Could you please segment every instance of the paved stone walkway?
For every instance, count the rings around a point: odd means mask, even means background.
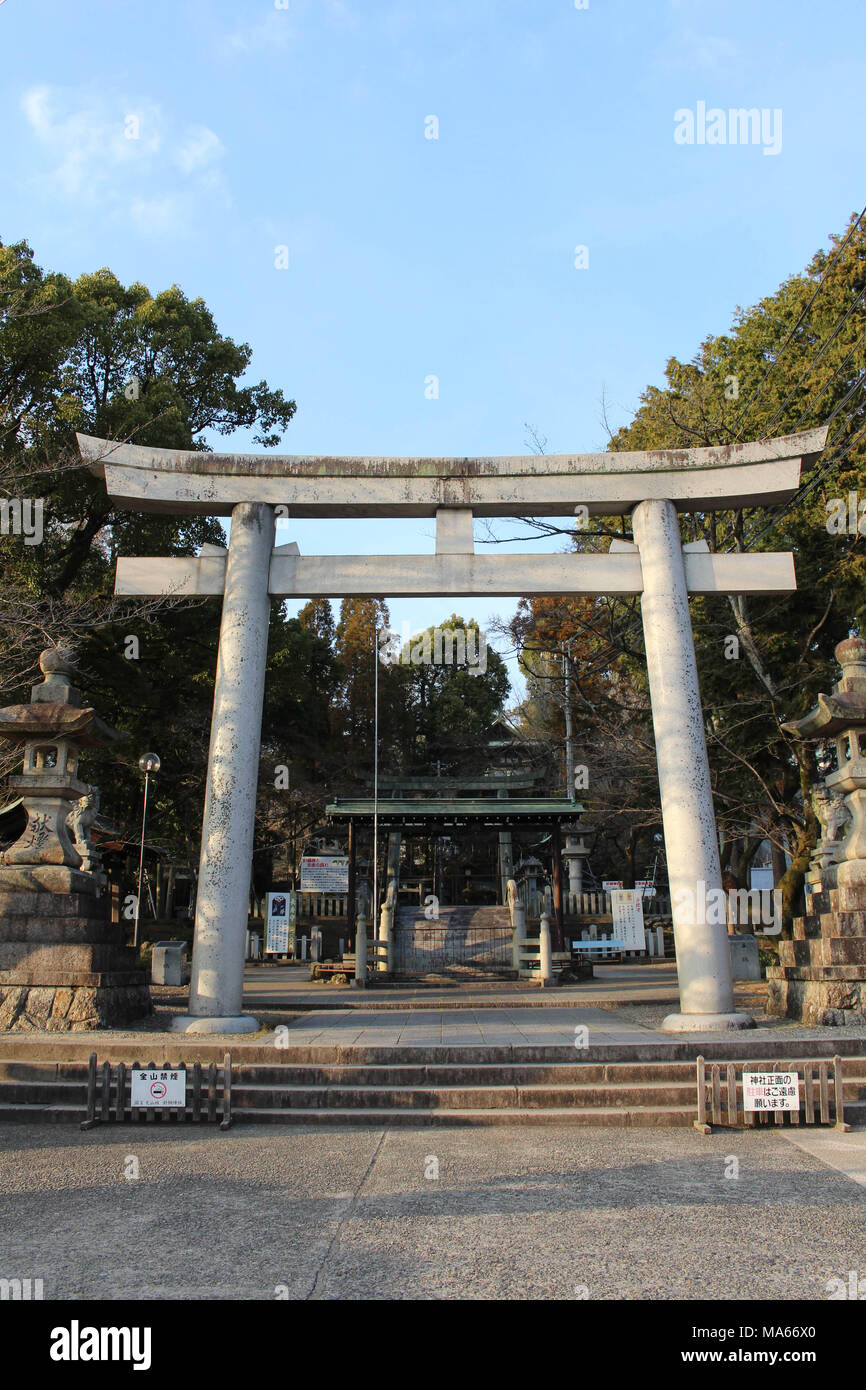
[[[128,1127],[83,1133],[53,1126],[8,1125],[0,1128],[0,1278],[43,1278],[45,1299],[201,1299],[294,1300],[591,1299],[827,1300],[831,1279],[847,1282],[852,1269],[866,1280],[866,1189],[853,1176],[866,1166],[866,1132],[788,1137],[780,1132],[723,1134],[704,1138],[689,1130],[637,1131],[562,1128],[413,1131],[288,1129],[253,1125],[224,1134]],[[858,1327],[841,1309],[838,1335],[850,1342]]]
[[[630,1022],[620,1014],[598,1008],[476,1009],[381,1012],[358,1010],[303,1014],[287,1027],[293,1045],[383,1046],[480,1045],[550,1046],[575,1043],[576,1028],[588,1027],[590,1042],[619,1043],[653,1040],[660,1036],[655,1031]]]

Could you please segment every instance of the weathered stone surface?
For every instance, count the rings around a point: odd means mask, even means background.
[[[57,919],[82,917],[105,921],[108,914],[108,901],[105,897],[97,898],[91,893],[79,891],[58,891],[17,889],[5,886],[4,878],[5,870],[0,869],[0,919],[30,917]]]
[[[50,1015],[55,993],[54,988],[37,987],[29,989],[26,1006],[26,1012],[33,1018],[46,1018]]]
[[[808,979],[770,978],[768,982],[767,1014],[774,1017],[787,1017],[799,1020],[808,1025],[820,1025],[826,1023],[832,1026],[846,1020],[842,1015],[851,1014],[860,1015],[866,1008],[866,980],[844,981],[825,979]]]
[[[81,1023],[91,1019],[96,1020],[98,1016],[97,1003],[97,990],[85,989],[76,990],[68,1010],[67,1017],[70,1023]]]
[[[110,943],[51,943],[43,945],[28,941],[0,941],[0,979],[7,983],[15,982],[15,976],[19,970],[25,970],[29,976],[36,976],[42,972],[53,973],[66,971],[91,973],[112,970],[119,965],[118,948]]]
[[[15,1023],[26,999],[27,990],[23,987],[14,986],[6,989],[0,989],[0,1031],[5,1031],[12,1027]]]
[[[61,988],[56,989],[54,1001],[52,1007],[52,1018],[55,1022],[59,1019],[63,1019],[67,1016],[74,997],[73,989]]]
[[[0,916],[0,943],[7,941],[42,943],[112,943],[119,948],[122,940],[121,930],[118,925],[102,918],[83,916],[51,917],[22,916],[9,918]]]
[[[0,1032],[31,1031],[62,1032],[86,1031],[120,1025],[151,1013],[152,1007],[148,987],[141,982],[141,972],[135,972],[125,980],[122,976],[110,984],[51,988],[43,986],[0,986]]]
[[[93,876],[68,866],[43,864],[39,865],[0,865],[0,890],[4,893],[30,893],[39,892],[51,894],[85,894],[94,900],[96,884]]]

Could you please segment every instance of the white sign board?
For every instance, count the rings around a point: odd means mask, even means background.
[[[799,1076],[797,1072],[743,1072],[743,1111],[763,1111],[782,1110],[797,1111],[799,1107]]]
[[[604,892],[608,893],[622,888],[622,881],[616,880],[602,880],[602,888]]]
[[[635,889],[616,889],[611,892],[611,908],[613,923],[613,938],[623,941],[622,951],[646,951],[646,945],[642,901],[642,893]]]
[[[655,887],[652,880],[635,881],[635,888],[642,893],[643,897],[647,898],[655,896]]]
[[[297,896],[292,892],[268,892],[267,900],[266,936],[264,950],[266,954],[285,954],[294,949],[294,945],[297,909]]]
[[[186,1098],[186,1069],[131,1069],[131,1107],[184,1107]]]
[[[348,891],[348,883],[349,865],[348,856],[332,856],[304,856],[301,860],[301,891],[333,892],[338,893]]]

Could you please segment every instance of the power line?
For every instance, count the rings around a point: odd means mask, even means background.
[[[834,381],[866,337],[866,329],[829,379],[825,383],[814,400],[808,404],[794,427],[794,432],[798,429],[805,418],[815,407],[827,389]]]
[[[766,428],[767,436],[771,432],[782,413],[804,379],[814,368],[835,339],[860,301],[866,294],[866,285],[838,322],[833,332],[810,363],[805,367],[800,377],[779,408],[772,420]],[[866,330],[854,346],[812,404],[816,404],[823,392],[849,359],[866,336]],[[796,431],[809,409],[808,405],[794,429]]]
[[[830,270],[844,250],[866,215],[865,205],[855,222],[827,262],[816,289],[783,343],[778,353],[771,363],[743,408],[734,425],[733,432],[737,432],[748,410],[763,388],[772,371],[778,364],[811,309],[827,280]]]
[[[763,527],[751,538],[752,544],[757,543],[789,514],[794,507],[803,501],[828,474],[836,466],[844,460],[857,442],[866,431],[866,424],[848,439],[846,446],[840,454],[834,456],[831,448],[829,457],[822,460],[822,467],[804,483],[786,507],[779,513],[771,517]],[[844,426],[833,445],[837,444],[844,433]],[[854,419],[853,414],[848,417],[848,422]]]

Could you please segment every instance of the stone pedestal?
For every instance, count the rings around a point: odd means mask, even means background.
[[[866,1014],[866,885],[826,887],[811,895],[810,908],[805,917],[794,919],[793,940],[779,941],[779,964],[767,969],[768,988],[767,1013],[774,1017],[787,1017],[811,1025],[821,1024],[838,1025],[852,1021],[861,1022]]]
[[[95,812],[97,790],[77,778],[80,749],[110,743],[121,737],[85,705],[69,678],[72,668],[68,653],[50,648],[39,658],[44,680],[32,688],[30,704],[0,708],[0,738],[23,749],[23,771],[9,783],[20,794],[26,820],[22,834],[0,852],[0,1031],[81,1031],[124,1024],[152,1011],[145,972],[138,966],[136,954],[124,946],[121,926],[110,923],[107,898],[99,895],[103,879],[88,831]]]
[[[143,971],[138,967],[136,953],[121,944],[122,927],[108,921],[107,900],[74,886],[64,891],[27,881],[27,869],[0,869],[0,1031],[83,1031],[121,1025],[151,1012],[150,994]],[[86,879],[87,875],[71,874],[70,878]]]
[[[760,981],[761,975],[759,945],[756,937],[750,933],[730,935],[728,939],[731,961],[732,977],[734,981]]]

